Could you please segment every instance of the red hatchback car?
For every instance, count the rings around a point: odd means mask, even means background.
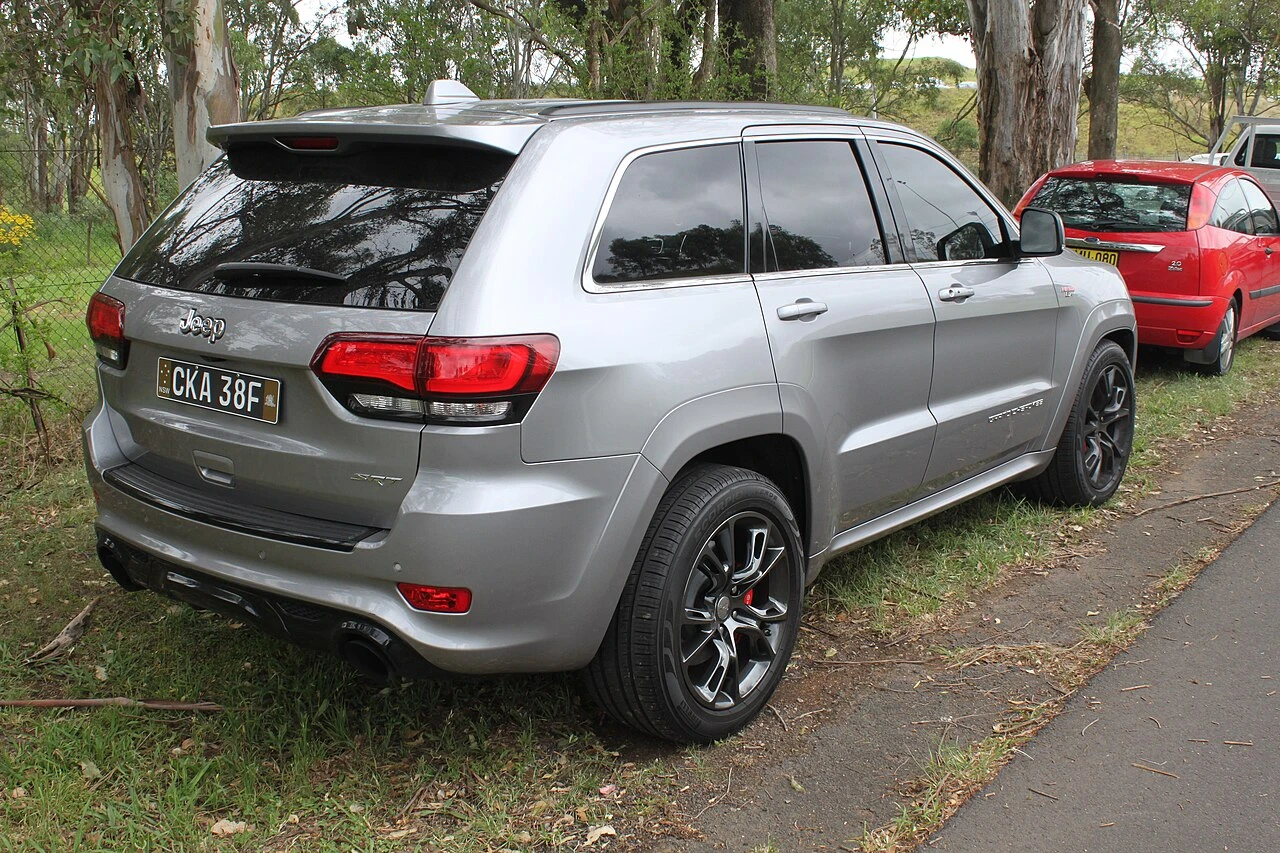
[[[1181,349],[1186,362],[1202,372],[1219,376],[1230,370],[1236,341],[1280,322],[1280,227],[1275,206],[1255,180],[1242,170],[1202,164],[1149,161],[1089,161],[1053,170],[1034,183],[1015,208],[1018,215],[1030,204],[1057,212],[1066,224],[1067,245],[1083,256],[1116,265],[1124,277],[1134,303],[1140,343]]]

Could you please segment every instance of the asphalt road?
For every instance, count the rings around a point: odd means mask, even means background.
[[[1145,635],[1072,698],[1063,713],[1033,739],[985,790],[974,796],[930,842],[928,848],[950,851],[1211,851],[1280,851],[1280,503],[1268,510],[1157,617]]]

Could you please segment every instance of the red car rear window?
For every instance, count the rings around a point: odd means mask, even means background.
[[[1050,177],[1029,204],[1058,212],[1068,228],[1099,232],[1173,232],[1186,230],[1189,204],[1192,186],[1188,184],[1160,184],[1093,178]]]

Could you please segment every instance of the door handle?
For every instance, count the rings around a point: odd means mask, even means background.
[[[812,301],[806,298],[802,298],[791,304],[782,306],[777,309],[777,315],[779,319],[784,321],[797,320],[810,320],[828,311],[828,307],[825,303]]]
[[[1269,246],[1264,248],[1265,253],[1268,257],[1272,255],[1273,251],[1272,247]]]
[[[960,286],[953,286],[939,290],[938,297],[940,301],[949,302],[962,302],[968,298],[974,296],[975,291],[971,288]]]

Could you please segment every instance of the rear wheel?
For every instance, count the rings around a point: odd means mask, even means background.
[[[778,487],[754,472],[725,466],[701,466],[678,478],[664,497],[649,528],[602,646],[584,672],[587,691],[612,717],[645,733],[675,741],[704,743],[724,738],[740,730],[763,709],[784,673],[798,632],[805,564],[795,517]]]
[[[1212,376],[1223,376],[1228,373],[1233,362],[1238,328],[1239,309],[1233,298],[1228,305],[1214,342],[1217,344],[1218,355],[1215,360],[1206,364],[1192,363],[1193,369],[1202,374]]]
[[[1131,452],[1135,412],[1133,374],[1128,358],[1121,347],[1112,341],[1103,341],[1095,350],[1089,361],[1074,405],[1052,461],[1047,469],[1026,485],[1033,496],[1051,503],[1078,506],[1097,506],[1109,499],[1120,485]]]

